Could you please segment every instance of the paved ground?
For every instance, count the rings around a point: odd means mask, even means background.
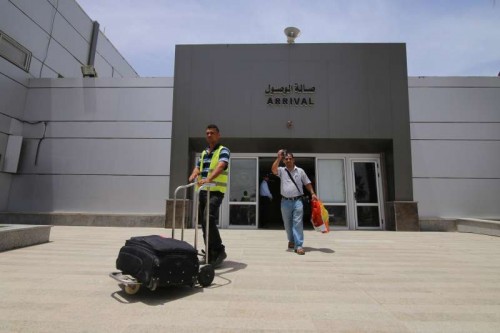
[[[500,332],[500,237],[461,233],[423,233],[343,231],[324,234],[306,231],[306,256],[300,256],[286,250],[284,231],[272,230],[247,231],[239,230],[222,230],[229,257],[223,267],[217,271],[213,286],[206,288],[166,288],[155,291],[143,290],[138,295],[126,295],[108,275],[112,270],[119,249],[127,238],[137,235],[160,234],[169,235],[171,231],[163,229],[54,226],[52,230],[50,243],[0,253],[0,332],[269,332],[273,331],[306,332]],[[193,230],[187,230],[186,239],[193,240]]]

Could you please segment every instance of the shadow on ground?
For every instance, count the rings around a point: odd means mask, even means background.
[[[224,275],[238,271],[246,268],[247,264],[234,261],[227,260],[223,262],[223,263],[220,267],[216,269],[215,273],[216,277],[225,281],[226,282],[221,284],[215,283],[208,287],[208,288],[212,289],[222,287],[228,285],[232,283],[232,281],[224,276]]]
[[[159,287],[153,291],[147,288],[143,287],[135,294],[129,295],[124,291],[122,285],[120,291],[113,292],[110,296],[117,301],[124,304],[133,304],[139,302],[152,306],[156,306],[161,305],[183,298],[191,296],[198,293],[203,292],[204,288],[199,285],[195,285],[194,287],[186,286],[179,286]],[[247,268],[247,264],[229,260],[224,262],[221,266],[215,270],[215,278],[213,283],[206,288],[214,289],[226,286],[232,283],[233,281],[223,275]],[[224,282],[220,283],[216,280],[221,280]]]
[[[153,291],[142,286],[138,293],[131,295],[127,294],[123,289],[112,293],[111,297],[123,304],[133,304],[139,302],[152,306],[156,306],[161,305],[186,297],[202,292],[203,292],[203,288],[198,285],[192,287],[184,286],[160,287]]]
[[[304,251],[305,249],[306,253],[308,252],[315,252],[313,251],[321,252],[329,254],[335,253],[336,252],[332,249],[328,248],[318,248],[308,247],[304,247]]]

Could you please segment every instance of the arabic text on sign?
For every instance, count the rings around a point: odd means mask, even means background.
[[[291,84],[286,86],[276,87],[269,85],[265,92],[266,95],[283,94],[302,93],[306,94],[310,94],[315,93],[315,88],[314,86],[309,88],[302,84],[294,83],[296,84],[292,85]]]

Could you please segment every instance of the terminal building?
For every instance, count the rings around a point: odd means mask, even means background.
[[[174,194],[177,187],[185,184],[199,154],[205,145],[204,131],[207,124],[216,123],[221,130],[221,142],[231,149],[229,185],[221,210],[221,228],[278,228],[282,227],[279,209],[279,179],[271,177],[269,183],[275,200],[263,211],[259,195],[259,187],[263,176],[268,174],[279,148],[294,152],[297,165],[305,169],[330,214],[330,223],[334,229],[365,230],[452,230],[456,220],[469,218],[500,220],[500,77],[408,77],[405,43],[340,43],[306,44],[284,42],[280,44],[176,45],[174,78],[141,78],[76,2],[43,0],[35,3],[24,1],[0,1],[0,217],[3,223],[168,227]]]

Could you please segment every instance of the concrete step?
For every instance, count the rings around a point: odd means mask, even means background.
[[[479,219],[465,218],[463,219],[457,219],[456,223],[458,232],[463,232],[481,234],[489,235],[494,236],[500,236],[500,221],[494,220],[487,220]]]
[[[51,226],[16,225],[0,224],[0,252],[33,245],[49,242]]]

